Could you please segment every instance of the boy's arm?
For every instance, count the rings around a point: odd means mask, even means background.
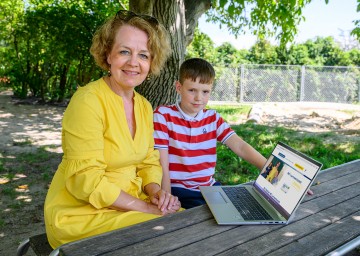
[[[225,145],[226,145],[235,153],[240,157],[251,164],[252,164],[261,170],[263,166],[264,166],[266,162],[266,158],[263,156],[251,146],[243,140],[237,135],[233,134],[230,138],[225,141]]]
[[[171,193],[170,177],[169,170],[169,165],[168,150],[166,149],[158,149],[160,154],[160,163],[162,167],[163,173],[162,182],[161,186],[163,190],[168,191],[166,192]]]

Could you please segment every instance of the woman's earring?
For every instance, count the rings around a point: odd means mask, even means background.
[[[151,74],[149,73],[146,78],[146,81],[150,81],[151,79]]]
[[[110,77],[111,76],[111,72],[110,68],[111,70],[111,65],[109,65],[109,68],[107,72],[107,76]]]

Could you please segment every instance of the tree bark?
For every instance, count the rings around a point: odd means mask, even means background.
[[[154,108],[163,104],[171,104],[175,103],[176,95],[174,84],[178,78],[179,66],[184,61],[186,50],[186,46],[191,43],[199,17],[211,7],[211,0],[199,0],[195,1],[191,0],[130,0],[129,4],[130,10],[140,14],[145,14],[153,16],[158,19],[160,23],[162,23],[170,34],[172,53],[164,68],[158,77],[153,77],[136,88],[138,92],[148,99]]]

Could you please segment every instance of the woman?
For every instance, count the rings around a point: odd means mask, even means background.
[[[152,219],[166,214],[173,213],[180,209],[180,203],[177,198],[161,189],[162,172],[159,161],[158,151],[154,151],[152,107],[146,99],[134,91],[135,87],[142,83],[149,75],[158,75],[170,53],[169,39],[163,27],[154,17],[139,15],[126,11],[119,11],[116,16],[108,20],[97,32],[94,37],[91,52],[99,66],[108,71],[108,75],[81,88],[74,94],[64,114],[62,136],[63,159],[53,179],[45,201],[45,219],[46,231],[50,245],[55,248],[62,244]]]
[[[279,162],[277,162],[274,167],[273,166],[269,174],[266,179],[267,180],[270,182],[272,182],[273,179],[278,175],[279,171],[279,167],[281,163]]]

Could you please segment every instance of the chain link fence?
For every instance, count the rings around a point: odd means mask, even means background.
[[[217,77],[213,87],[211,101],[242,102],[285,102],[308,101],[323,102],[346,103],[353,103],[360,102],[360,67],[354,67],[307,66],[287,65],[247,65],[242,65],[238,68],[224,68],[217,71]]]

